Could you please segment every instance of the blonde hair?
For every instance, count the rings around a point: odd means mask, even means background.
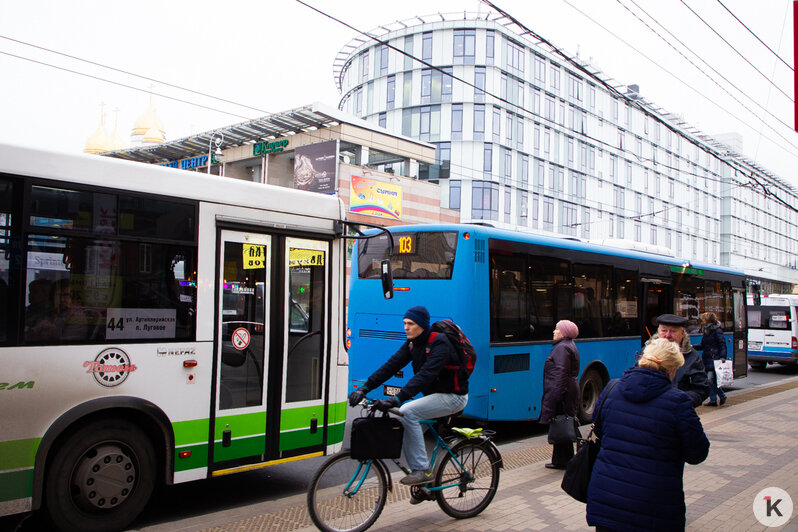
[[[674,342],[664,338],[658,338],[650,341],[644,350],[639,362],[640,367],[657,370],[667,374],[685,364],[685,360],[679,348]]]
[[[712,312],[705,312],[701,314],[701,317],[704,322],[708,324],[712,324],[718,321],[716,314]]]

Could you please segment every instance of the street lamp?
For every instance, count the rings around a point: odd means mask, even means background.
[[[207,166],[207,173],[210,174],[211,172],[211,166],[214,155],[217,160],[221,160],[223,154],[220,147],[223,142],[224,138],[223,133],[219,132],[214,132],[211,136],[209,140],[209,146]],[[214,152],[213,148],[214,143],[216,147]],[[221,176],[221,170],[220,173]]]

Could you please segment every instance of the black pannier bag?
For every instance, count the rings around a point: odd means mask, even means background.
[[[354,419],[351,428],[350,449],[351,457],[358,460],[375,459],[392,459],[399,458],[401,454],[403,433],[404,429],[399,419],[388,416],[386,412],[383,416],[377,416],[371,415]]]

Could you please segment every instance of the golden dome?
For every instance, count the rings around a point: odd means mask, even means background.
[[[164,136],[163,131],[158,129],[157,127],[153,126],[145,133],[142,142],[146,144],[162,144],[164,141]]]
[[[155,111],[152,105],[152,101],[150,101],[146,110],[135,123],[131,133],[133,135],[146,135],[150,129],[154,128],[159,132],[162,139],[165,138],[165,132],[162,125],[156,116]]]
[[[104,124],[104,120],[101,118],[100,124],[95,132],[90,137],[87,141],[84,148],[84,152],[92,154],[102,153],[114,150],[112,139],[108,135]]]

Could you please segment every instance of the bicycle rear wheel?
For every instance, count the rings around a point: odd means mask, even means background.
[[[321,530],[327,532],[360,532],[369,528],[378,518],[386,503],[387,489],[387,482],[383,468],[373,461],[359,461],[351,458],[349,451],[343,451],[328,459],[315,474],[308,488],[307,503],[310,516],[315,525]]]
[[[499,458],[491,447],[476,439],[468,439],[458,443],[451,449],[458,462],[448,453],[443,457],[436,476],[436,486],[453,485],[435,492],[437,503],[446,514],[459,519],[476,516],[488,506],[494,497],[498,488],[500,471]],[[457,463],[461,464],[462,468]]]

